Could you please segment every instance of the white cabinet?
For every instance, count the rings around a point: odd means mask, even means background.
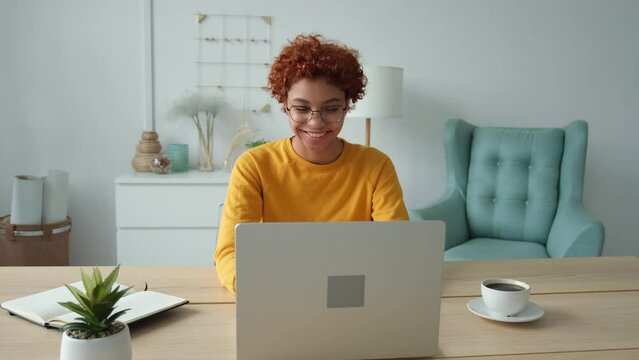
[[[189,171],[191,172],[162,175],[150,173],[138,173],[121,176],[115,179],[117,243],[117,263],[129,265],[207,265],[213,263],[213,255],[219,222],[221,206],[225,198],[230,173],[224,172],[209,172]]]

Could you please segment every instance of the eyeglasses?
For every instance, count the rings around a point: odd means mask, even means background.
[[[342,121],[345,113],[348,107],[343,107],[336,105],[334,106],[328,106],[318,110],[313,110],[309,107],[305,106],[293,106],[285,108],[293,121],[299,123],[308,123],[313,117],[314,113],[319,113],[320,118],[326,123],[336,123]]]

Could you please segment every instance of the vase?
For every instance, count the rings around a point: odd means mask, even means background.
[[[159,141],[157,132],[153,131],[144,131],[139,142],[136,146],[136,152],[131,162],[132,165],[135,170],[141,172],[148,172],[152,171],[151,165],[152,159],[161,152],[161,145]]]
[[[189,161],[188,144],[168,144],[167,149],[167,155],[172,163],[171,168],[171,172],[185,172],[189,170]]]
[[[198,149],[199,169],[201,171],[214,171],[213,154],[213,144],[212,137],[204,138],[206,137],[200,137],[199,145]]]

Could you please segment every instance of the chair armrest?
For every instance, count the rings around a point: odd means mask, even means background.
[[[434,203],[426,207],[418,209],[409,209],[410,220],[443,220],[446,224],[446,233],[445,250],[456,246],[468,240],[468,233],[465,208],[465,201],[459,193],[455,191],[446,194]]]
[[[603,224],[590,215],[580,202],[571,202],[559,207],[553,224],[550,231],[547,246],[547,250],[550,257],[576,257],[601,256],[603,245],[605,238],[605,230]]]
[[[409,216],[409,220],[412,221],[418,221],[425,220],[423,216],[421,211],[424,209],[407,209]]]

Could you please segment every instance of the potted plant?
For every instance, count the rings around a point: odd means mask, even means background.
[[[113,288],[119,272],[119,264],[104,280],[98,268],[94,266],[92,276],[81,270],[81,277],[85,291],[83,292],[73,286],[65,285],[73,295],[78,302],[59,302],[62,306],[78,314],[77,321],[68,323],[62,327],[63,332],[60,355],[61,360],[71,360],[88,359],[95,360],[110,359],[114,360],[131,359],[132,355],[130,333],[127,325],[116,320],[130,309],[119,310],[115,313],[116,304],[127,292],[129,288],[120,289],[120,285]]]
[[[267,143],[267,142],[264,138],[252,141],[251,141],[245,144],[246,147],[249,148],[253,148]]]

